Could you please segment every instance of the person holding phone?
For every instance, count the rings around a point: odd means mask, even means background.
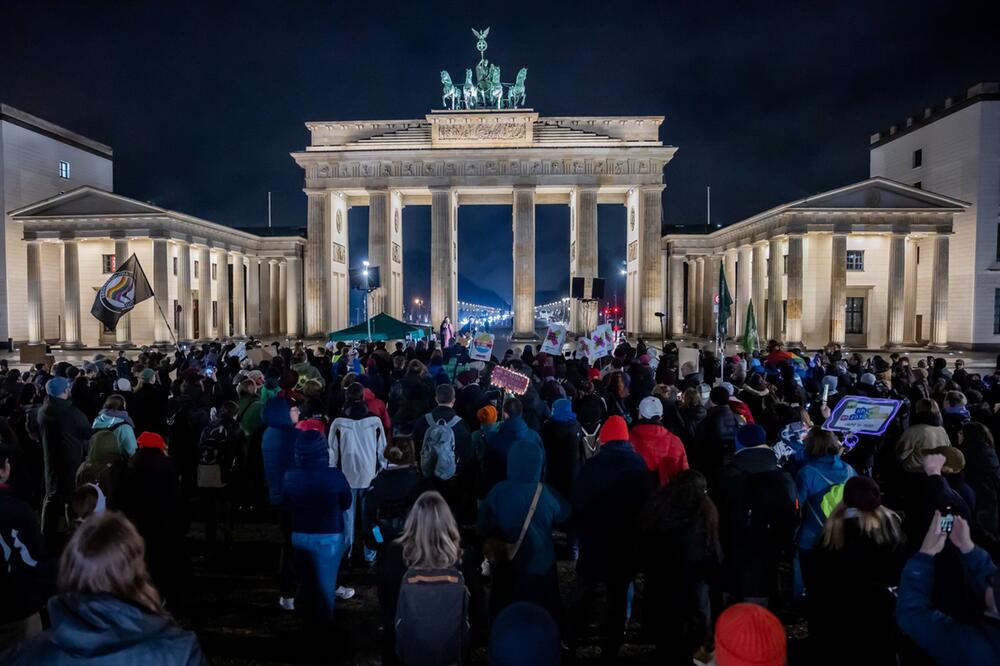
[[[996,589],[1000,581],[996,567],[984,550],[973,543],[969,523],[962,516],[935,511],[919,551],[906,564],[902,576],[896,610],[897,622],[901,630],[938,664],[1000,664],[1000,625]],[[960,552],[965,571],[965,584],[970,588],[975,607],[970,610],[977,618],[957,618],[937,606],[932,598],[935,587],[936,560],[949,542]]]

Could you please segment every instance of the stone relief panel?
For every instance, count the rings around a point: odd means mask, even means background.
[[[346,261],[346,248],[343,244],[335,243],[333,245],[333,261],[344,264]]]
[[[598,158],[590,159],[550,159],[533,158],[523,161],[514,159],[417,161],[363,161],[321,162],[307,166],[307,173],[310,177],[324,179],[335,178],[368,178],[471,177],[516,176],[577,175],[612,175],[616,176],[639,175],[645,176],[644,181],[662,173],[665,161],[653,158],[631,159]]]
[[[628,262],[636,261],[638,256],[638,241],[632,241],[628,247]]]
[[[401,254],[401,246],[397,243],[392,243],[391,258],[392,262],[397,263],[402,263]]]
[[[527,125],[520,123],[460,123],[458,124],[443,124],[438,127],[438,137],[443,140],[466,139],[518,139],[525,138],[527,134]]]

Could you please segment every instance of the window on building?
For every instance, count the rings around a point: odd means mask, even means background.
[[[782,258],[783,259],[782,264],[782,273],[783,275],[787,275],[788,262],[788,255],[784,254]]]
[[[912,164],[912,168],[918,168],[922,166],[922,149],[916,149],[913,153]]]
[[[846,270],[851,271],[864,271],[864,250],[848,250],[846,254]]]
[[[846,297],[845,320],[845,333],[853,335],[864,334],[864,297]]]
[[[217,280],[217,263],[212,263],[211,266],[211,280]]]
[[[212,301],[212,326],[217,328],[218,324],[218,301]]]
[[[69,161],[59,161],[58,168],[59,177],[67,180],[71,178],[71,167]]]
[[[113,254],[102,254],[102,272],[105,274],[110,274],[115,272],[116,268],[116,256]]]
[[[177,276],[178,272],[178,257],[173,257],[172,260],[172,272],[174,276]]]
[[[1000,334],[1000,289],[995,289],[994,310],[993,333],[996,334]]]
[[[918,189],[922,189],[922,181],[916,181],[913,185],[914,188]]]
[[[196,260],[193,263],[193,277],[194,279],[198,279],[199,275],[199,262],[200,261]]]

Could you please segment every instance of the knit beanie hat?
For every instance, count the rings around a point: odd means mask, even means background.
[[[147,431],[142,433],[141,433],[137,439],[137,444],[139,448],[151,448],[165,450],[166,448],[166,443],[162,436],[154,432]]]
[[[878,485],[873,479],[863,476],[855,476],[848,480],[844,486],[843,499],[845,507],[867,512],[873,511],[881,505],[880,489]]]
[[[615,415],[608,418],[602,427],[599,434],[599,440],[601,444],[617,441],[629,441],[629,434],[627,424],[621,416]]]
[[[480,424],[492,424],[497,422],[497,409],[492,405],[487,405],[477,410],[476,415]]]
[[[860,383],[868,385],[874,385],[877,379],[875,375],[871,373],[863,373],[860,379]]]
[[[69,381],[64,377],[54,377],[45,384],[45,389],[47,394],[52,397],[60,397],[64,393],[65,393],[69,386]]]
[[[560,398],[555,401],[552,406],[552,418],[554,421],[565,422],[571,422],[575,420],[576,416],[572,409],[572,404],[570,400],[564,398]]]
[[[150,368],[144,368],[140,374],[140,379],[146,382],[154,381],[156,375],[155,371]]]
[[[767,435],[765,430],[762,426],[754,424],[747,424],[740,427],[737,431],[735,439],[736,449],[749,448],[763,445],[767,443]]]
[[[785,631],[780,621],[768,610],[758,605],[746,603],[737,603],[725,610],[718,618],[715,633],[716,645],[715,660],[719,666],[785,666],[787,653]]]

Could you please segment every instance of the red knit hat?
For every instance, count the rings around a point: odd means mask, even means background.
[[[718,666],[784,666],[786,662],[786,636],[782,624],[773,614],[763,607],[747,603],[737,603],[724,611],[716,621],[715,638],[716,647],[715,659]]]
[[[166,450],[166,443],[162,436],[154,432],[146,431],[139,435],[137,439],[137,446],[140,448],[153,448],[162,450]]]
[[[602,427],[599,434],[599,441],[603,444],[614,441],[629,441],[629,435],[628,428],[624,419],[621,416],[615,415],[608,418]]]

